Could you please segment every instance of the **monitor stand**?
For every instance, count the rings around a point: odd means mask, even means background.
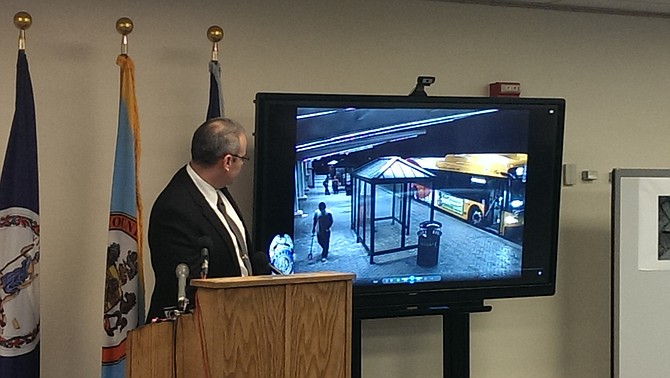
[[[490,312],[492,307],[484,304],[480,302],[432,307],[422,310],[415,309],[394,313],[390,313],[385,316],[379,316],[379,313],[354,313],[352,325],[352,378],[360,378],[362,374],[361,367],[361,324],[363,319],[432,315],[441,315],[443,320],[443,377],[461,377],[466,378],[470,376],[470,314],[480,312]]]

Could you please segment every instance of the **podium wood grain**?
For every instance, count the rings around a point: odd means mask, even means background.
[[[128,377],[205,377],[208,368],[210,377],[243,378],[266,377],[289,378],[350,378],[351,364],[351,274],[325,272],[284,276],[251,277],[193,280],[191,284],[197,287],[198,309],[193,315],[182,316],[177,323],[159,323],[142,327],[129,333],[128,364]],[[173,365],[173,332],[176,326],[176,376],[172,373]],[[204,331],[204,343],[199,339],[198,326]]]
[[[173,327],[173,323],[166,322],[143,326],[129,332],[127,336],[126,375],[130,377],[173,377],[173,353],[172,349]]]

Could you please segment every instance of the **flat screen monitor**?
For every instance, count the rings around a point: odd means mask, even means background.
[[[356,275],[353,287],[354,312],[371,316],[387,316],[438,311],[466,304],[482,304],[484,299],[552,295],[555,290],[565,100],[561,99],[261,93],[256,95],[254,210],[253,240],[257,249],[267,252],[274,265],[287,274],[326,271],[351,272]]]

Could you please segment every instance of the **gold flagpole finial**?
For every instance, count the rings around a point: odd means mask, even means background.
[[[209,27],[207,31],[207,36],[209,40],[213,43],[212,50],[211,61],[218,61],[218,43],[223,39],[224,33],[221,27],[217,25],[212,25],[214,26]]]
[[[134,27],[132,20],[126,17],[121,17],[123,18],[118,19],[116,23],[116,31],[122,35],[121,54],[126,55],[128,54],[128,40],[127,36],[131,33]]]
[[[19,40],[18,44],[19,46],[19,50],[25,50],[26,41],[25,34],[25,30],[31,26],[32,22],[32,16],[26,12],[22,11],[15,14],[14,19],[14,25],[20,29],[19,34]]]

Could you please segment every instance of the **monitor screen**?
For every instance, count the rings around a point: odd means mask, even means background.
[[[373,309],[381,314],[418,309],[440,308],[451,304],[497,298],[554,294],[563,132],[564,100],[554,99],[481,98],[283,94],[260,93],[256,99],[254,237],[256,248],[267,252],[272,262],[286,273],[328,271],[354,272],[354,310]]]

